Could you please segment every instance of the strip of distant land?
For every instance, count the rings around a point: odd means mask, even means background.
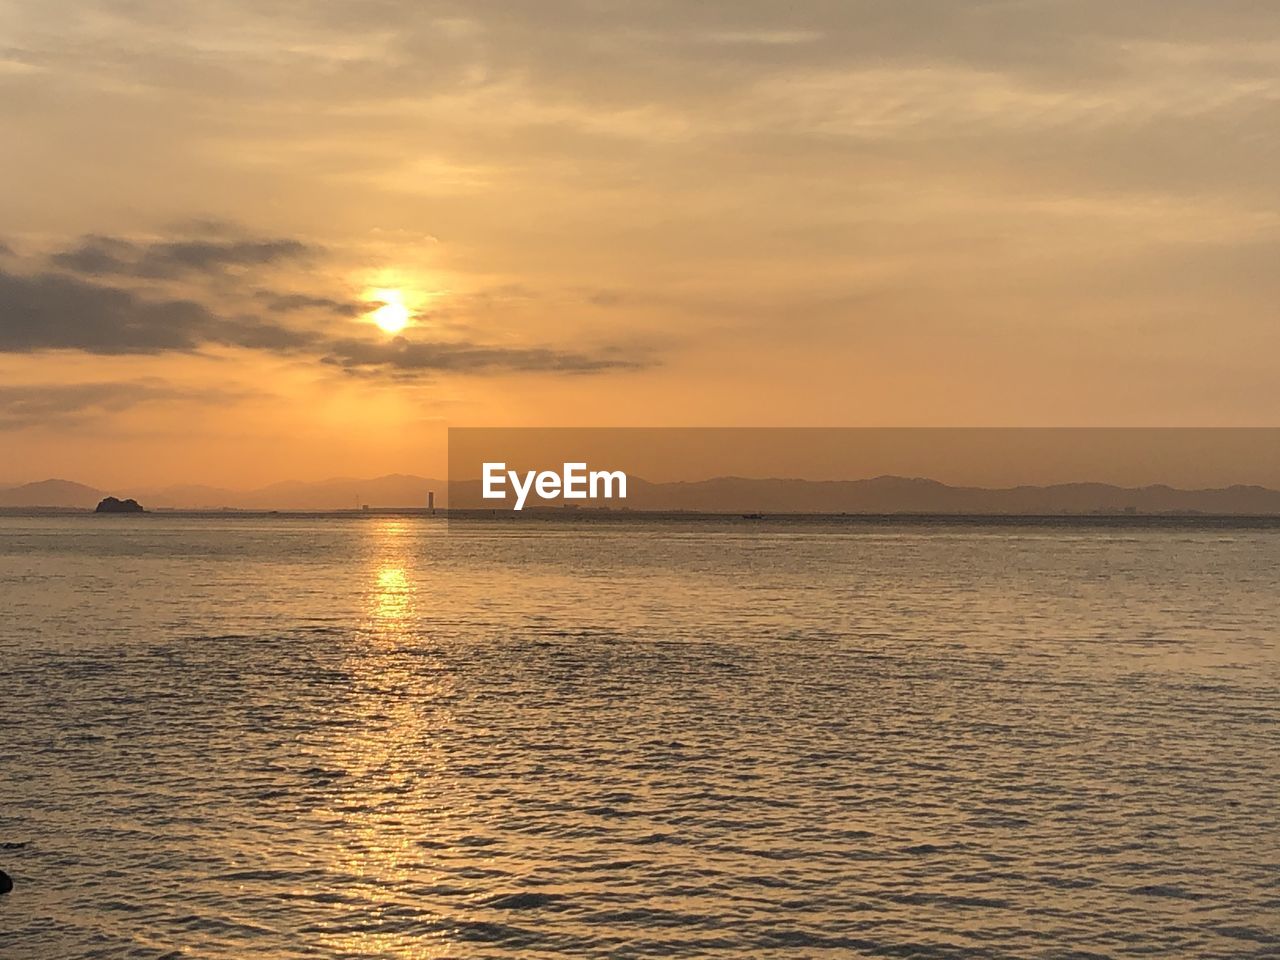
[[[993,489],[950,485],[927,479],[885,476],[868,479],[826,481],[727,477],[685,482],[653,483],[632,476],[626,501],[609,501],[609,509],[666,513],[739,514],[991,515],[1032,516],[1077,515],[1171,515],[1280,516],[1280,491],[1252,485],[1190,490],[1161,485],[1125,487],[1099,483],[1070,483]],[[153,489],[103,489],[66,480],[48,480],[0,488],[0,508],[92,510],[104,496],[133,497],[149,510],[219,510],[319,512],[370,509],[424,509],[433,494],[436,507],[449,507],[449,484],[442,480],[401,474],[368,479],[338,478],[313,482],[293,482],[240,491],[208,486],[184,486]],[[459,504],[480,502],[469,482],[454,486]]]

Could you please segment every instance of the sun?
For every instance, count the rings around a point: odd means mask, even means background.
[[[385,333],[396,334],[402,331],[409,323],[413,315],[409,308],[405,305],[402,291],[395,289],[377,289],[371,292],[373,298],[382,304],[369,314],[369,318]]]

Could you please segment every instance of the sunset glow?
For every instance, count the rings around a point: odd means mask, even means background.
[[[84,18],[44,2],[6,20],[0,79],[8,105],[0,250],[0,483],[67,477],[135,489],[177,484],[247,487],[348,473],[442,475],[448,425],[813,426],[1271,425],[1280,419],[1273,282],[1277,125],[1264,123],[1280,85],[1276,58],[1257,44],[1276,30],[1267,5],[1155,4],[1096,19],[1076,4],[807,5],[799,8],[717,1],[693,14],[668,4],[378,5],[386,21],[339,2],[304,15],[236,3]],[[120,63],[85,53],[122,50]]]

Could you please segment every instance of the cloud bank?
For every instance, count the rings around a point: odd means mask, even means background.
[[[365,375],[386,373],[400,379],[428,374],[587,373],[639,368],[652,360],[542,346],[495,345],[474,340],[424,339],[421,333],[398,336],[389,341],[370,325],[351,322],[378,304],[321,295],[260,288],[274,278],[270,268],[321,256],[321,249],[296,239],[162,240],[143,242],[96,234],[53,252],[28,272],[0,268],[0,353],[26,354],[65,349],[106,356],[196,353],[210,347],[228,347],[287,356]],[[233,308],[225,290],[210,291],[195,280],[223,277],[234,270],[237,283],[249,290],[248,309]],[[279,318],[311,312],[331,318],[325,324],[286,322]],[[171,296],[175,280],[187,295]],[[344,332],[362,330],[363,338]]]

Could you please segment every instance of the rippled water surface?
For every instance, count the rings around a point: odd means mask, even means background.
[[[17,885],[0,903],[0,956],[7,958],[704,956],[1039,957],[1280,957],[1280,530],[1240,527],[677,524],[454,524],[421,518],[121,517],[0,518],[0,863]]]

